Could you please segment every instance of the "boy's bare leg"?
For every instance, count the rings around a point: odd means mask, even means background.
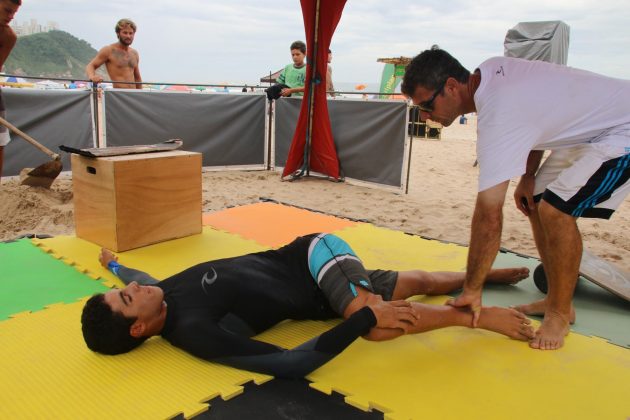
[[[398,279],[392,296],[392,300],[396,300],[405,299],[411,296],[418,295],[443,295],[457,290],[463,287],[465,277],[465,273],[461,272],[429,272],[418,270],[406,271],[398,273]],[[529,269],[525,267],[518,268],[496,269],[491,270],[487,277],[486,283],[509,284],[515,284],[529,276]]]
[[[530,324],[531,322],[524,314],[512,309],[496,307],[483,307],[478,328],[496,332],[516,340],[527,341],[534,337],[534,331]],[[410,328],[407,334],[414,334],[452,326],[472,327],[472,313],[446,305],[430,305],[412,302],[412,306],[420,317],[416,326]],[[370,340],[379,341],[389,340],[404,334],[401,330],[382,329],[374,328],[366,338]]]
[[[417,323],[409,328],[408,334],[414,334],[452,326],[472,327],[472,313],[445,305],[429,305],[411,301],[412,308],[419,317]],[[534,332],[530,324],[530,320],[523,314],[513,309],[494,307],[483,307],[481,313],[479,328],[485,329],[505,335],[511,338],[526,341],[534,337]],[[357,288],[358,296],[349,304],[344,313],[344,318],[348,318],[354,312],[369,304],[379,297],[361,288]],[[370,340],[379,341],[393,339],[405,333],[400,329],[391,329],[373,328],[365,338]]]

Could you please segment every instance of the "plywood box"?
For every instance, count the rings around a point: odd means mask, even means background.
[[[182,151],[163,152],[98,158],[90,158],[72,154],[72,165],[76,236],[117,252],[199,233],[202,229],[201,198],[201,154]]]

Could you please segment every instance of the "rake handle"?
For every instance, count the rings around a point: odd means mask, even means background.
[[[0,123],[16,134],[18,135],[49,156],[55,160],[60,160],[60,155],[55,153],[25,133],[20,130],[16,127],[4,119],[5,118],[0,117]]]

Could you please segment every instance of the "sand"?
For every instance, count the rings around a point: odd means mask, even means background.
[[[475,154],[476,127],[474,118],[466,125],[455,124],[443,130],[442,141],[414,139],[409,194],[401,194],[383,190],[311,178],[293,182],[281,182],[278,172],[256,171],[232,171],[206,172],[203,176],[203,212],[211,212],[234,206],[257,202],[263,197],[340,216],[365,220],[379,226],[458,243],[469,243],[471,219],[476,192],[478,170],[474,166]],[[50,190],[23,186],[14,178],[3,178],[0,187],[0,240],[9,240],[25,234],[74,234],[71,175],[64,172]],[[579,224],[586,248],[630,273],[630,198],[627,198],[610,220],[580,219]],[[517,181],[512,181],[504,211],[503,247],[525,254],[537,256],[527,219],[516,210],[511,197]]]

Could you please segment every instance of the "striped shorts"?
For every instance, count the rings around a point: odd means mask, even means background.
[[[602,143],[589,143],[566,149],[552,151],[537,173],[534,194],[535,201],[544,200],[559,210],[575,217],[581,217],[609,219],[630,192],[630,137],[628,147],[618,146]]]
[[[308,263],[310,272],[313,278],[326,297],[331,307],[338,315],[342,316],[350,302],[358,295],[357,288],[363,288],[373,293],[381,295],[385,301],[391,300],[398,276],[398,272],[386,270],[366,270],[361,261],[349,245],[343,239],[331,234],[319,234],[311,240],[308,253]]]

